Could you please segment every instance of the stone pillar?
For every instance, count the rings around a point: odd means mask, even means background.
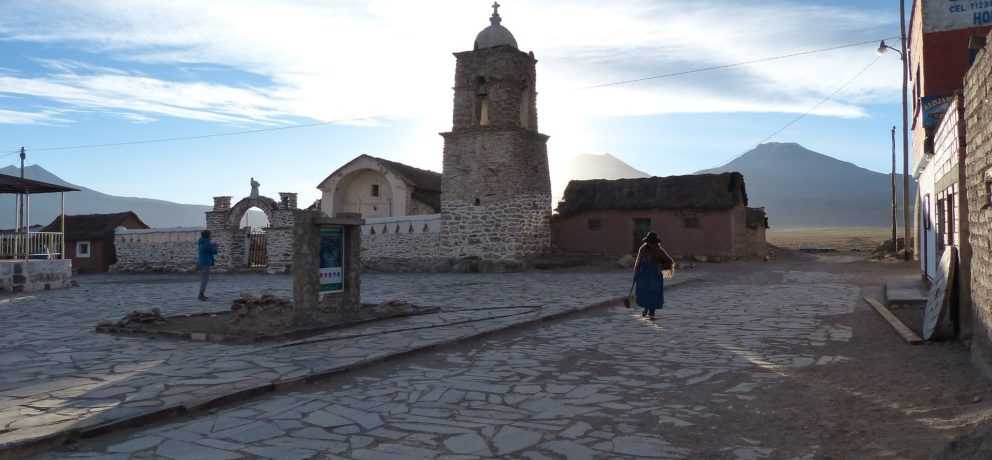
[[[299,213],[293,227],[293,260],[292,264],[294,309],[293,321],[297,326],[312,328],[339,318],[339,315],[357,311],[361,307],[360,292],[361,261],[360,260],[362,218],[352,214],[331,218],[324,217],[320,211],[304,211]],[[320,230],[322,226],[340,226],[344,228],[345,247],[343,265],[344,285],[343,292],[320,295],[319,269],[320,265]]]
[[[230,210],[231,206],[231,201],[232,197],[228,196],[219,196],[213,198],[214,202],[214,206],[213,211],[221,211]]]
[[[280,197],[281,207],[285,209],[298,209],[297,193],[281,192],[279,193]]]
[[[228,218],[230,213],[229,197],[218,197],[221,198],[228,198],[227,207],[221,210],[206,211],[206,227],[211,233],[211,240],[218,245],[218,252],[215,258],[215,269],[219,271],[226,271],[230,270],[234,267],[236,259],[232,258],[232,249],[235,244],[231,230],[227,225]],[[224,203],[219,203],[215,197],[215,208]]]

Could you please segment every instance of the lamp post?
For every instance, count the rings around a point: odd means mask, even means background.
[[[903,133],[903,193],[904,227],[904,260],[910,260],[909,245],[910,237],[909,233],[911,224],[908,206],[909,200],[909,158],[907,106],[908,76],[908,63],[906,59],[905,15],[904,0],[900,0],[901,36],[901,50],[887,45],[883,39],[880,44],[877,51],[880,56],[890,50],[895,51],[899,56],[902,63],[903,78],[902,85],[902,111]],[[893,244],[897,247],[895,240]]]

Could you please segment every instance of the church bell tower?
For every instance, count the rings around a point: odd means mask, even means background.
[[[550,246],[551,188],[546,144],[549,137],[538,132],[536,105],[536,60],[533,54],[520,51],[512,34],[503,26],[496,2],[488,27],[481,31],[476,38],[473,50],[455,53],[456,64],[452,131],[440,134],[444,137],[441,250],[445,258],[479,257],[484,260],[519,261],[545,253]]]

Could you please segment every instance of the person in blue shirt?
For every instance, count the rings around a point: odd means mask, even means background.
[[[211,234],[209,230],[204,230],[197,244],[197,268],[200,273],[201,279],[199,294],[198,298],[201,302],[208,300],[205,294],[206,289],[209,279],[211,267],[215,264],[214,256],[218,253],[217,245],[210,240]]]
[[[661,271],[673,269],[674,261],[670,255],[662,248],[660,239],[655,232],[648,232],[642,241],[643,245],[639,249],[634,269],[636,288],[635,294],[637,304],[643,308],[642,316],[647,317],[654,321],[656,310],[664,306],[664,283]]]

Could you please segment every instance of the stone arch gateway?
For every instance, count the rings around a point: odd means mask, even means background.
[[[258,269],[264,267],[253,266],[253,260],[250,256],[252,245],[250,231],[240,227],[241,220],[250,209],[257,208],[264,212],[269,221],[269,226],[264,229],[265,235],[264,243],[266,260],[264,270],[270,273],[287,273],[291,270],[293,235],[293,227],[301,210],[297,206],[297,193],[280,193],[280,201],[264,196],[251,196],[244,198],[231,207],[231,197],[227,196],[214,197],[214,208],[206,213],[207,229],[211,231],[212,239],[219,245],[215,268],[219,271],[236,271]]]

